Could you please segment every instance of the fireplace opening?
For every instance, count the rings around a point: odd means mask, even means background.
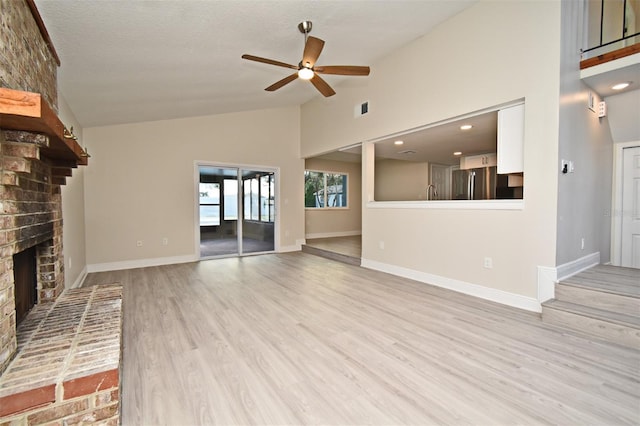
[[[13,257],[16,315],[16,323],[18,324],[22,321],[37,302],[37,257],[36,248],[35,246],[13,255]]]

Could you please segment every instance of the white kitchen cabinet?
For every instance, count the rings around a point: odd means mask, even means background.
[[[497,174],[518,173],[523,172],[524,131],[524,104],[521,104],[499,110],[498,115],[497,144]]]
[[[460,169],[464,170],[477,168],[497,166],[497,157],[496,153],[491,153],[487,154],[471,156],[462,157],[460,160]]]

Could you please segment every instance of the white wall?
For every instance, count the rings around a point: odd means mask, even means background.
[[[362,220],[361,187],[361,163],[356,163],[313,158],[305,160],[305,169],[311,170],[339,172],[348,174],[348,209],[305,209],[305,232],[306,238],[316,238],[351,235],[361,235]]]
[[[575,167],[575,173],[560,174],[560,164],[556,165],[554,172],[559,176],[558,193],[558,236],[556,261],[559,266],[599,252],[600,260],[604,262],[610,261],[610,225],[612,162],[612,141],[608,118],[599,119],[596,113],[588,109],[588,94],[590,90],[580,79],[579,61],[583,30],[583,2],[562,2],[562,20],[561,59],[559,151],[560,160],[572,161]],[[584,249],[581,243],[584,238]]]
[[[72,171],[72,177],[67,177],[66,185],[62,186],[63,245],[63,253],[65,264],[65,289],[80,285],[86,274],[85,216],[84,176],[85,166],[80,166]],[[81,145],[84,145],[84,139],[83,130],[60,92],[58,98],[58,107],[60,120],[69,128],[73,125],[73,130]]]
[[[91,153],[91,166],[85,171],[85,185],[87,244],[87,263],[92,266],[89,271],[132,265],[135,261],[164,263],[182,260],[195,260],[195,179],[194,165],[196,161],[279,168],[280,175],[277,211],[279,218],[279,249],[284,250],[299,248],[299,243],[304,237],[303,180],[304,163],[299,154],[299,107],[283,108],[161,121],[89,128],[84,129],[84,137]],[[164,237],[170,242],[165,246],[161,244]],[[144,242],[140,248],[135,244],[138,240]]]
[[[519,99],[526,99],[525,119],[524,173],[527,178],[523,210],[470,210],[414,208],[365,208],[363,212],[363,258],[377,267],[413,272],[416,276],[487,289],[497,295],[514,294],[531,307],[537,295],[537,266],[553,267],[555,263],[556,231],[556,206],[558,138],[560,1],[523,1],[507,2],[481,1],[440,25],[432,32],[372,66],[371,76],[365,80],[353,79],[336,88],[338,94],[332,98],[315,100],[302,107],[302,155],[310,156]],[[357,119],[353,118],[353,106],[364,100],[370,100],[370,114]],[[363,164],[364,172],[363,192],[369,196],[370,167]],[[492,257],[493,269],[482,268],[484,257]],[[364,160],[374,161],[365,151]]]
[[[608,120],[610,124],[612,137],[614,142],[618,143],[636,141],[640,140],[640,119],[638,119],[638,113],[640,110],[640,89],[636,89],[605,98],[607,109]],[[635,82],[637,86],[640,82]]]

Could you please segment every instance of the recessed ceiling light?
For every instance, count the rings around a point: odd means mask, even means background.
[[[454,156],[458,156],[462,155],[462,152],[458,151],[457,151],[453,153]]]
[[[460,126],[460,129],[463,130],[468,130],[472,128],[473,126],[469,124],[464,125]]]
[[[397,140],[393,143],[396,145],[403,145],[404,142],[401,140]]]
[[[626,88],[632,83],[630,82],[623,82],[613,85],[611,88],[614,90],[621,90]]]

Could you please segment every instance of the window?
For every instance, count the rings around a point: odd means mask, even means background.
[[[224,220],[237,220],[238,218],[237,206],[238,202],[237,196],[238,192],[238,181],[235,179],[224,179],[223,183],[224,205]]]
[[[347,188],[348,175],[340,173],[313,171],[305,170],[305,208],[347,208]]]
[[[265,222],[273,222],[274,218],[274,202],[275,198],[274,189],[274,178],[272,173],[268,175],[264,175],[260,177],[260,194],[262,195],[260,199],[260,221]]]
[[[200,226],[216,226],[220,225],[220,183],[200,183],[199,186],[200,220]]]
[[[244,205],[244,220],[249,220],[263,222],[274,222],[275,216],[275,182],[273,173],[259,173],[254,176],[243,179]]]

